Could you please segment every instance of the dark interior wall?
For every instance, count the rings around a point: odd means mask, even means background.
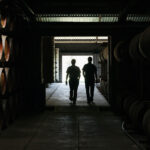
[[[42,84],[41,75],[41,36],[37,33],[32,30],[33,27],[34,29],[34,25],[23,19],[24,18],[19,17],[14,32],[15,33],[13,37],[14,37],[16,43],[14,48],[18,47],[19,52],[16,56],[14,61],[14,65],[18,71],[16,72],[20,72],[21,81],[22,82],[18,83],[22,85],[22,93],[23,97],[22,104],[22,110],[27,111],[27,108],[31,110],[39,110],[44,107],[45,101],[45,88],[43,82]]]
[[[34,110],[34,108],[37,109],[40,107],[43,107],[45,98],[44,89],[44,84],[42,84],[41,77],[41,39],[40,35],[39,35],[35,33],[31,31],[33,30],[29,30],[27,35],[26,33],[25,33],[21,35],[21,40],[23,55],[23,60],[22,58],[23,65],[23,69],[24,77],[23,75],[24,92],[24,96],[25,100],[24,101],[27,106]]]
[[[54,48],[55,50],[54,45],[54,38],[49,36],[43,36],[42,39],[42,45],[41,50],[43,54],[42,56],[43,56],[42,60],[44,60],[40,63],[42,63],[43,68],[42,72],[43,70],[43,75],[44,83],[52,83],[54,80],[54,65],[53,67],[54,63]]]

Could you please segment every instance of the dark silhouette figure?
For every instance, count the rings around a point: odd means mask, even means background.
[[[92,57],[88,57],[88,63],[84,65],[83,70],[83,75],[85,79],[85,84],[87,99],[87,103],[89,103],[93,102],[94,92],[94,85],[97,80],[97,69],[95,65],[93,64],[92,63]]]
[[[76,60],[74,59],[73,58],[71,62],[72,64],[73,65],[67,68],[67,72],[65,73],[67,73],[66,78],[66,86],[67,84],[67,80],[69,76],[70,95],[70,100],[73,101],[73,104],[76,104],[77,95],[77,91],[79,83],[80,75],[81,71],[80,71],[79,67],[75,66]]]

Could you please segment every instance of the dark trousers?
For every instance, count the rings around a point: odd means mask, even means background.
[[[85,82],[85,86],[86,90],[87,100],[90,101],[90,100],[93,101],[94,91],[94,82],[90,83],[89,82]]]
[[[70,92],[70,99],[73,99],[71,100],[76,101],[77,97],[77,91],[79,83],[79,80],[78,79],[74,80],[69,79],[71,80],[69,80]]]

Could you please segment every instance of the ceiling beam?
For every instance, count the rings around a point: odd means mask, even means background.
[[[17,1],[19,5],[23,10],[28,17],[33,21],[35,21],[36,20],[34,11],[33,11],[27,3],[23,0],[17,0]]]
[[[125,22],[127,19],[128,11],[128,7],[124,8],[120,13],[118,18],[118,22]]]
[[[120,11],[118,19],[118,22],[125,22],[127,19],[127,15],[129,14],[129,10],[133,10],[136,6],[139,0],[130,0],[129,2],[128,0],[128,4],[126,1],[126,4],[124,8]]]
[[[82,35],[80,36],[88,35],[93,36],[91,35],[98,36],[107,36],[113,34],[120,34],[124,32],[125,33],[129,33],[141,31],[150,25],[147,23],[69,23],[63,22],[61,23],[37,23],[35,29],[34,27],[35,32],[38,32],[43,35],[56,35],[61,36],[65,35],[69,36],[74,35]]]
[[[141,0],[126,0],[128,1],[120,0],[114,0],[116,1],[108,0],[98,0],[100,1],[94,0],[91,1],[87,0],[88,1],[80,0],[76,0],[72,1],[66,0],[37,0],[25,0],[30,6],[34,11],[37,14],[54,14],[52,13],[57,14],[64,13],[64,14],[73,13],[94,13],[102,14],[101,13],[111,14],[109,13],[117,14],[120,12],[129,4],[132,8],[127,11],[130,13],[142,13],[147,12],[148,9],[149,11],[149,5],[141,2],[137,2]],[[141,6],[142,6],[142,8],[138,7]]]

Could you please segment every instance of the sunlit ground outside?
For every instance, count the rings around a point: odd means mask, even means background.
[[[82,69],[85,64],[88,63],[88,57],[92,57],[93,59],[93,56],[91,55],[84,55],[76,56],[78,55],[75,56],[71,55],[73,56],[66,55],[68,56],[62,56],[62,81],[65,82],[66,78],[66,71],[69,66],[71,66],[71,60],[74,59],[76,60],[76,66],[78,66],[79,67],[81,71],[81,75],[80,82],[84,82],[84,78],[82,73]]]

